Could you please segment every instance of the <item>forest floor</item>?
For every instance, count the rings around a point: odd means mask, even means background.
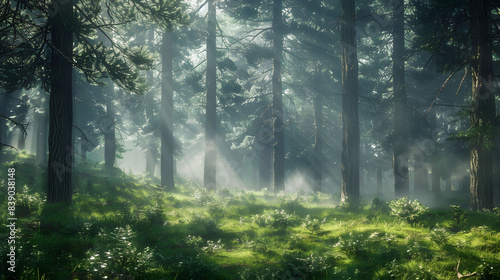
[[[338,205],[338,199],[322,193],[299,193],[272,195],[265,190],[257,192],[222,188],[212,193],[189,181],[178,180],[177,192],[169,193],[156,186],[156,181],[125,174],[120,171],[104,172],[99,165],[82,163],[75,167],[73,202],[69,205],[44,204],[43,169],[31,163],[33,159],[29,155],[21,154],[11,162],[6,163],[0,171],[1,178],[7,178],[7,168],[16,167],[16,273],[8,271],[8,221],[4,217],[0,230],[2,279],[283,279],[457,279],[459,274],[472,276],[468,279],[500,279],[500,213],[496,210],[482,213],[465,211],[457,205],[446,209],[429,209],[414,201],[403,199],[384,202],[377,199],[357,205]],[[6,179],[2,187],[0,214],[7,218]]]

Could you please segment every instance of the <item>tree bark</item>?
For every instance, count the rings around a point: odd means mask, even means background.
[[[47,164],[47,155],[46,157],[47,149],[47,113],[45,112],[43,113],[38,113],[37,119],[36,136],[36,162],[41,165],[43,165]]]
[[[313,190],[317,192],[322,192],[322,179],[323,157],[323,102],[320,80],[319,76],[315,81],[316,91],[313,98],[313,103],[315,123],[315,141],[313,151],[313,162],[312,166],[313,180]]]
[[[114,86],[112,81],[108,79],[108,85],[104,89],[106,96],[107,94],[106,113],[106,121],[104,125],[105,127],[104,133],[105,141],[104,149],[105,167],[106,170],[112,170],[114,166],[116,157],[116,142],[115,125],[116,121],[114,105],[113,100]]]
[[[161,185],[165,187],[169,191],[175,190],[174,173],[174,149],[173,122],[173,113],[174,109],[173,104],[173,67],[172,42],[173,36],[171,31],[163,32],[162,45],[162,88],[160,116],[161,140]]]
[[[151,178],[154,176],[155,170],[158,163],[158,152],[155,144],[152,142],[145,152],[146,162],[146,174]],[[151,91],[146,94],[145,98],[146,102],[146,117],[151,124],[154,118],[155,105],[154,98],[154,91]],[[149,33],[148,44],[150,47],[154,47],[154,42],[155,30],[156,29],[152,28]],[[153,72],[149,70],[147,74],[150,81],[154,80],[153,79]]]
[[[73,160],[72,137],[73,106],[72,105],[72,66],[73,32],[72,21],[70,20],[73,16],[73,1],[52,0],[53,7],[58,7],[56,13],[49,18],[51,34],[51,42],[52,48],[50,65],[51,69],[50,78],[49,123],[49,155],[47,203],[70,202],[72,198],[72,170]]]
[[[272,181],[273,159],[273,149],[272,145],[273,139],[273,131],[269,121],[272,116],[271,111],[269,108],[262,114],[261,121],[261,127],[258,132],[256,136],[257,141],[258,145],[256,148],[258,153],[259,161],[259,188],[265,188],[271,190],[272,185]]]
[[[377,171],[377,197],[380,198],[383,196],[383,187],[382,174],[382,170],[379,166],[376,171]]]
[[[404,23],[404,0],[397,0],[393,2],[393,52],[392,56],[393,62],[393,77],[394,99],[394,145],[393,160],[395,191],[396,197],[403,197],[409,195],[408,153],[408,131],[407,98],[405,84],[405,66]]]
[[[342,128],[343,132],[342,149],[342,156],[341,160],[342,166],[342,178],[341,201],[350,201],[359,199],[359,187],[360,183],[359,178],[359,162],[360,142],[358,112],[358,65],[356,39],[355,0],[342,0],[342,5],[343,17],[341,27],[341,45],[342,51],[341,55],[342,67],[342,86],[343,90],[342,109]]]
[[[272,105],[273,123],[273,184],[274,194],[285,190],[285,134],[284,119],[282,99],[282,85],[281,74],[282,64],[283,42],[284,30],[283,30],[282,7],[282,0],[274,0],[272,25],[273,31],[273,43],[274,55],[273,62],[272,85],[273,101]]]
[[[495,153],[495,134],[496,116],[493,73],[492,54],[492,50],[490,34],[491,30],[489,20],[490,11],[488,7],[491,1],[481,0],[474,0],[470,2],[472,49],[472,91],[471,130],[477,134],[473,136],[470,157],[471,171],[470,194],[470,206],[472,210],[493,209],[493,181],[494,177],[493,168],[493,161]]]
[[[217,156],[216,133],[216,108],[217,100],[216,93],[217,89],[216,84],[216,8],[214,0],[208,0],[208,25],[207,29],[208,33],[207,38],[207,60],[206,83],[207,94],[206,101],[206,115],[205,148],[204,177],[204,187],[211,190],[216,190],[216,164]]]
[[[423,153],[414,156],[414,193],[417,198],[421,199],[425,197],[429,190],[428,177],[428,172],[427,168],[425,164],[425,161]]]

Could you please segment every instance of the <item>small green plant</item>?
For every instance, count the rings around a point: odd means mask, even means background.
[[[389,206],[391,209],[391,215],[395,216],[403,220],[412,225],[414,225],[422,220],[425,214],[429,213],[429,208],[424,206],[417,200],[409,200],[407,196],[403,198],[397,199],[390,201]]]
[[[452,229],[457,230],[458,230],[466,224],[466,218],[465,211],[462,209],[457,205],[450,205],[450,210],[451,220],[450,225]]]
[[[214,242],[210,240],[207,241],[207,246],[201,248],[204,253],[210,256],[212,256],[219,253],[223,248],[225,245],[222,243],[221,242],[220,238],[217,242]]]
[[[430,239],[435,243],[438,245],[442,245],[447,243],[449,238],[450,234],[445,228],[440,227],[437,227],[433,228],[430,234]]]
[[[199,236],[194,236],[188,235],[184,240],[187,246],[195,248],[199,248],[201,245],[203,241],[203,238]]]
[[[279,208],[283,209],[288,212],[293,213],[302,208],[303,208],[301,201],[301,196],[303,196],[299,193],[301,192],[297,193],[295,197],[292,196],[287,194],[279,198]]]
[[[367,250],[366,248],[366,244],[367,246],[365,239],[359,234],[350,232],[347,236],[343,237],[339,237],[339,241],[334,245],[334,247],[339,248],[341,252],[345,254],[347,257],[352,258],[356,258],[361,256]]]
[[[98,237],[100,242],[92,249],[88,253],[88,272],[91,277],[95,279],[101,279],[112,278],[110,279],[132,277],[140,275],[145,272],[148,267],[152,264],[152,252],[149,247],[143,248],[138,248],[133,241],[135,234],[128,224],[125,228],[119,227],[110,232],[101,231]]]
[[[214,219],[203,217],[197,215],[195,216],[194,216],[190,224],[192,231],[196,232],[201,235],[205,237],[208,237],[218,235],[221,231],[219,227],[219,224]]]
[[[225,215],[225,211],[224,209],[225,207],[223,203],[214,200],[208,203],[207,204],[207,209],[210,216],[211,217],[216,220],[218,220],[222,219]]]
[[[22,187],[20,192],[16,194],[16,214],[21,217],[25,217],[30,215],[30,214],[38,212],[42,205],[44,201],[42,197],[37,193],[33,193],[27,185]]]
[[[302,226],[309,230],[311,233],[312,234],[316,234],[321,230],[321,226],[326,222],[326,218],[322,219],[324,220],[312,219],[309,214],[304,218],[304,221],[302,225]]]

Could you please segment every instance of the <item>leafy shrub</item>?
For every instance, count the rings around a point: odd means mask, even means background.
[[[321,230],[321,226],[326,222],[326,218],[322,219],[324,220],[312,219],[309,214],[304,218],[304,221],[302,225],[302,226],[309,230],[312,233],[310,234],[315,234],[319,232]]]
[[[296,196],[294,197],[293,197],[289,195],[285,195],[279,198],[279,208],[280,208],[288,212],[294,213],[298,210],[303,208],[301,201],[301,197],[303,194],[303,192],[298,192]]]
[[[288,227],[295,226],[299,224],[299,220],[297,216],[290,214],[286,213],[286,211],[282,209],[283,210],[275,210],[262,215],[254,215],[251,220],[258,225],[262,227],[266,227],[268,226],[274,229],[281,231],[287,231]]]
[[[191,190],[192,195],[194,198],[194,202],[200,205],[207,205],[216,201],[214,194],[214,192],[209,190],[208,189],[197,186],[198,187],[192,187]]]
[[[395,259],[387,266],[387,271],[385,276],[392,279],[414,279],[433,280],[438,279],[433,271],[426,270],[422,269],[422,266],[404,264],[398,263]]]
[[[208,209],[207,209],[210,216],[211,217],[216,220],[222,219],[225,215],[225,207],[222,202],[216,201],[212,201],[208,203],[207,204]]]
[[[440,227],[435,227],[437,228],[433,228],[430,234],[430,239],[435,243],[438,245],[442,245],[446,243],[447,243],[448,240],[450,235],[448,231],[444,228]]]
[[[285,278],[288,279],[312,279],[318,277],[324,276],[325,272],[329,269],[331,265],[331,261],[328,260],[328,258],[314,253],[303,258],[300,254],[293,253],[284,255],[283,268],[291,278]]]
[[[201,248],[204,253],[210,256],[212,256],[219,253],[223,248],[225,245],[222,243],[221,242],[220,238],[217,242],[215,242],[208,240],[207,242],[207,246]]]
[[[184,240],[185,244],[190,247],[197,248],[199,248],[201,245],[203,241],[203,238],[199,236],[194,236],[188,235]]]
[[[219,227],[219,224],[213,219],[203,217],[199,216],[194,216],[190,224],[191,229],[193,232],[197,232],[201,235],[206,237],[218,235],[221,231]]]
[[[366,242],[363,237],[359,234],[350,232],[347,236],[343,237],[339,237],[339,241],[333,246],[340,249],[340,251],[350,258],[355,258],[359,257],[367,251]]]
[[[22,186],[21,191],[16,194],[16,214],[20,217],[25,217],[30,215],[39,211],[43,204],[45,200],[37,193],[31,193],[29,186]]]
[[[424,206],[417,200],[409,200],[407,196],[403,198],[397,199],[390,201],[389,206],[391,209],[391,215],[395,216],[403,220],[412,225],[414,225],[422,220],[425,214],[428,214],[429,208]]]
[[[322,201],[326,201],[330,199],[332,197],[328,194],[327,194],[320,192],[311,192],[309,197],[308,200],[309,202],[314,203],[321,203]]]
[[[119,278],[133,277],[144,273],[151,264],[152,260],[152,252],[148,247],[144,248],[138,248],[133,241],[135,234],[131,229],[129,225],[124,228],[120,227],[115,229],[109,233],[102,231],[99,235],[100,242],[92,249],[88,253],[88,272],[94,279]]]
[[[466,224],[466,216],[464,210],[461,209],[460,206],[456,205],[450,205],[450,210],[451,220],[450,225],[454,230],[458,230],[463,226]]]

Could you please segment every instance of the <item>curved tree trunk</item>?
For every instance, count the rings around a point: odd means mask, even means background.
[[[172,41],[172,31],[163,32],[162,45],[162,89],[160,114],[161,134],[161,185],[169,191],[173,191],[175,189],[174,176],[174,148],[173,125],[173,74]]]
[[[490,17],[489,6],[492,1],[482,0],[473,0],[470,4],[472,44],[472,100],[473,104],[470,118],[472,131],[477,131],[477,135],[473,135],[472,146],[470,156],[471,172],[470,195],[470,205],[473,210],[493,209],[493,180],[494,178],[493,167],[495,151],[495,133],[496,115],[493,74],[492,53],[491,39],[489,34],[490,30],[489,15]]]
[[[71,21],[66,20],[72,18],[73,8],[73,0],[65,1],[53,0],[54,6],[60,7],[57,13],[51,17],[51,43],[53,47],[51,58],[51,74],[50,78],[51,84],[49,106],[49,150],[48,179],[47,202],[51,203],[71,201],[72,197],[72,168],[73,160],[72,137],[73,105],[72,107],[72,67],[73,33]]]
[[[342,109],[342,128],[343,132],[342,149],[342,156],[341,160],[342,166],[342,176],[341,201],[355,201],[359,198],[360,190],[359,191],[360,181],[359,162],[360,142],[358,112],[358,67],[356,37],[355,4],[355,0],[342,0],[342,6],[343,16],[341,28],[341,42],[342,52],[341,56],[342,66],[342,86],[343,90]]]
[[[283,33],[282,10],[282,0],[274,0],[273,9],[273,17],[272,26],[274,35],[273,39],[274,57],[273,62],[272,85],[273,101],[272,105],[273,123],[273,184],[274,194],[285,190],[285,136],[284,119],[282,99],[282,88],[281,73],[282,65],[283,39],[284,33]]]
[[[216,8],[214,0],[208,0],[208,25],[207,29],[208,33],[207,40],[207,60],[206,83],[207,94],[206,101],[205,153],[204,172],[204,187],[211,190],[216,190],[216,163],[217,159],[216,130],[216,102],[217,104],[216,93],[217,89],[216,86]]]

